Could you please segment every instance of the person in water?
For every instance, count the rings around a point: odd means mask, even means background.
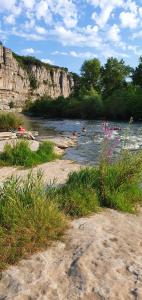
[[[84,133],[86,133],[86,128],[84,126],[82,129],[83,134]]]
[[[77,137],[78,135],[76,131],[72,131],[74,132],[72,133],[73,137]]]

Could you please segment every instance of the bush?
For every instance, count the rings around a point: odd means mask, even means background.
[[[36,101],[29,107],[25,108],[25,111],[30,111],[33,115],[38,116],[43,116],[51,118],[57,117],[70,118],[87,118],[89,119],[98,118],[101,116],[103,107],[101,97],[97,93],[91,94],[89,94],[89,93],[85,95],[80,97],[81,98],[70,97],[66,99],[64,97],[60,97],[54,101],[50,97],[46,96],[41,97],[41,98]]]
[[[14,108],[14,102],[12,101],[10,101],[9,106],[10,109]]]
[[[18,141],[12,145],[8,144],[5,145],[4,150],[0,155],[0,165],[4,166],[5,165],[15,165],[27,167],[31,167],[41,163],[48,162],[57,158],[58,157],[54,152],[54,144],[50,142],[47,141],[40,144],[39,149],[36,151],[32,151],[28,142],[26,141]]]
[[[142,118],[142,100],[141,102],[142,96],[142,88],[137,86],[132,86],[134,85],[130,84],[126,87],[124,87],[113,92],[110,96],[105,99],[104,100],[104,106],[105,116],[110,119],[119,120],[129,120],[131,116],[133,116],[135,120],[141,120]]]
[[[29,77],[30,85],[33,90],[37,89],[38,85],[37,78],[36,80],[35,76],[31,75]]]
[[[3,188],[0,188],[0,269],[2,269],[9,265],[17,262],[20,258],[25,257],[40,249],[46,248],[50,241],[61,238],[62,235],[67,223],[62,213],[58,209],[56,204],[52,202],[48,198],[42,181],[42,177],[39,172],[36,176],[31,174],[23,181],[12,178],[7,180],[4,184]]]
[[[14,113],[10,112],[8,113],[4,112],[0,112],[0,130],[3,131],[13,129],[17,129],[20,124],[23,124],[23,122],[22,118]]]

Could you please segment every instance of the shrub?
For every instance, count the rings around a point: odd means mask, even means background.
[[[30,85],[33,90],[37,88],[38,87],[38,83],[37,80],[34,75],[30,75],[29,77]]]
[[[12,145],[8,144],[5,145],[4,150],[0,155],[0,165],[17,165],[27,167],[35,166],[35,165],[53,160],[57,158],[58,157],[54,152],[54,144],[50,142],[47,141],[40,144],[39,149],[36,151],[32,151],[28,142],[26,141],[18,141]]]
[[[10,109],[14,108],[14,102],[12,101],[10,101],[9,105]]]
[[[23,123],[23,122],[22,118],[14,113],[10,112],[8,113],[4,112],[0,112],[0,129],[1,131],[13,129],[17,129],[18,126]]]
[[[13,264],[21,258],[33,253],[34,252],[46,248],[50,241],[53,240],[59,239],[63,233],[67,223],[62,213],[58,209],[56,204],[50,201],[47,196],[44,185],[42,181],[42,177],[40,173],[36,175],[29,174],[27,178],[23,181],[13,178],[7,180],[4,184],[3,188],[0,188],[0,270],[11,264]]]
[[[101,96],[96,93],[96,95],[94,92],[94,95],[87,94],[83,96],[77,98],[72,96],[66,99],[64,97],[60,97],[54,101],[48,96],[44,96],[37,100],[30,106],[29,110],[33,115],[38,116],[45,116],[50,118],[54,117],[73,118],[88,118],[86,119],[98,118],[101,116],[103,107],[102,104]]]

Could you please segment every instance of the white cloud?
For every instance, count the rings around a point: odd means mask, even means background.
[[[15,6],[16,2],[16,0],[0,0],[0,10],[10,10]]]
[[[123,52],[119,52],[109,47],[108,48],[104,48],[103,51],[102,55],[106,58],[111,57],[115,57],[120,58],[118,57],[124,58],[128,58],[131,56],[128,54]]]
[[[51,1],[41,0],[36,6],[36,13],[37,19],[44,19],[44,21],[48,24],[49,22],[49,25],[52,21],[52,14],[49,7],[49,4],[51,4]]]
[[[132,38],[134,39],[138,38],[142,38],[142,30],[139,31],[134,33],[133,32]]]
[[[33,9],[33,8],[35,4],[35,0],[23,0],[24,6],[28,9]]]
[[[72,0],[55,0],[53,1],[52,2],[51,8],[52,12],[53,12],[61,16],[64,23],[67,28],[71,28],[75,27],[78,21],[77,9],[75,4],[74,4]]]
[[[98,15],[96,12],[96,10],[92,15],[92,19],[96,22],[98,26],[103,27],[105,26],[111,16],[111,15],[114,10],[115,9],[120,6],[120,7],[123,6],[123,0],[105,0],[87,0],[88,3],[93,5],[95,7],[99,7],[101,11]]]
[[[22,54],[27,55],[31,55],[35,53],[35,50],[32,48],[25,48],[27,49],[23,49],[21,52]]]
[[[53,66],[54,63],[55,62],[51,60],[46,58],[42,58],[41,61],[45,63],[52,64]]]
[[[121,22],[121,26],[125,28],[129,28],[132,29],[136,28],[139,22],[139,19],[138,19],[136,14],[132,12],[123,12],[125,11],[121,12],[119,17]]]
[[[11,33],[12,34],[16,36],[18,36],[22,38],[25,38],[26,40],[33,41],[39,41],[47,39],[45,38],[47,37],[34,33],[24,32],[21,30],[18,29],[20,28],[13,27]]]
[[[76,31],[73,31],[69,29],[66,29],[62,26],[56,26],[53,32],[51,32],[51,34],[53,33],[62,43],[64,45],[69,45],[82,44],[84,43],[86,39],[85,40],[85,36],[80,33]]]
[[[129,53],[137,55],[140,51],[139,47],[132,48],[130,44],[132,38],[134,39],[142,37],[142,0],[140,5],[140,0],[72,0],[0,0],[0,14],[2,26],[0,30],[0,35],[4,36],[6,31],[7,36],[14,35],[29,41],[29,47],[23,50],[25,54],[35,54],[35,50],[31,46],[30,42],[33,41],[50,41],[58,42],[67,48],[64,50],[51,52],[54,55],[66,55],[76,58],[90,58],[96,56],[95,52],[104,57],[109,56],[128,57]],[[128,28],[133,30],[132,34],[128,31],[128,36],[124,36],[124,28]],[[72,52],[67,47],[72,46]],[[88,12],[87,2],[89,5],[89,10]],[[44,58],[49,62],[48,58]],[[11,27],[6,25],[13,25]]]
[[[15,24],[15,16],[11,14],[12,15],[5,16],[4,18],[4,22],[8,24],[13,25]]]
[[[89,51],[83,52],[73,51],[65,52],[55,51],[50,54],[54,55],[58,55],[69,56],[76,58],[82,58],[87,59],[95,57],[96,57],[98,56],[94,53]]]
[[[46,34],[47,34],[47,30],[43,27],[39,26],[36,26],[35,29],[37,33],[42,35],[43,33],[43,35]]]
[[[35,20],[33,19],[31,19],[27,21],[24,25],[25,26],[23,26],[26,31],[28,31],[35,28]]]
[[[120,31],[119,27],[115,24],[113,25],[112,26],[107,33],[108,39],[109,39],[114,42],[119,42],[120,40]]]
[[[54,51],[50,54],[53,55],[65,55],[65,56],[69,54],[67,52],[63,52],[62,50],[62,52],[58,51]]]
[[[126,0],[128,1],[124,2],[124,6],[123,4],[124,9],[129,11],[135,14],[137,14],[138,8],[138,6],[137,6],[135,1],[130,0]]]
[[[138,46],[134,45],[128,45],[128,50],[132,51],[135,55],[140,56],[142,53]]]

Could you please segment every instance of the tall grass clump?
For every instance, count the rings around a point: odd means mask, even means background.
[[[19,141],[17,142],[12,144],[12,145],[7,143],[4,148],[4,151],[0,153],[0,164],[1,166],[10,165],[15,165],[27,167],[31,167],[41,163],[43,163],[51,161],[57,158],[58,157],[54,152],[54,144],[51,142],[46,141],[42,143],[39,145],[39,149],[37,151],[33,151],[30,149],[30,145],[28,141]]]
[[[3,187],[0,188],[0,269],[2,269],[9,265],[17,262],[21,258],[31,254],[36,251],[46,248],[50,241],[53,240],[60,239],[67,224],[64,215],[59,210],[57,206],[48,196],[46,192],[45,187],[42,181],[42,177],[39,172],[35,175],[29,174],[27,178],[23,181],[17,178],[12,177],[5,182]]]
[[[89,187],[84,188],[84,187],[80,185],[73,187],[73,185],[69,185],[68,182],[66,185],[62,187],[57,189],[52,196],[52,198],[58,205],[59,209],[63,211],[65,215],[67,215],[73,217],[80,217],[88,215],[99,211],[99,202],[97,194],[92,188],[88,186]]]
[[[99,167],[94,168],[90,168],[82,170],[78,173],[74,172],[70,175],[68,180],[66,184],[66,188],[71,192],[71,189],[75,194],[75,190],[79,192],[80,186],[82,191],[82,199],[85,199],[85,194],[87,190],[89,194],[89,189],[94,192],[94,194],[97,198],[100,206],[103,207],[113,208],[122,211],[132,213],[136,212],[138,207],[142,202],[142,188],[140,184],[142,177],[142,152],[133,154],[135,153],[124,152],[121,157],[118,161],[111,164],[105,161],[100,163]],[[66,207],[67,203],[64,204],[64,200],[62,205]],[[70,203],[69,197],[67,198],[69,202]]]
[[[16,114],[12,112],[0,112],[0,131],[4,131],[13,129],[17,129],[20,124],[23,124],[23,121],[21,117]]]

